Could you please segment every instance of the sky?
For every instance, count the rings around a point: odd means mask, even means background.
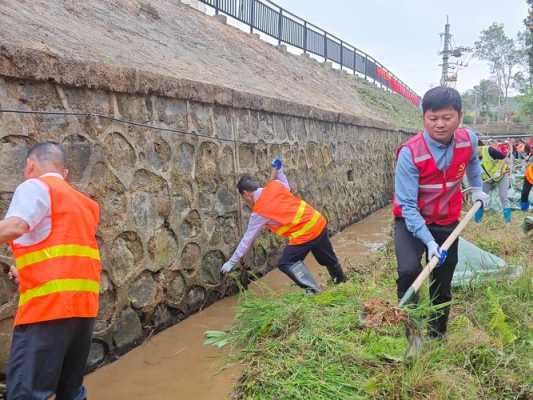
[[[443,32],[447,14],[449,17],[455,46],[473,47],[481,32],[494,22],[503,23],[508,36],[516,37],[517,32],[526,29],[522,22],[528,12],[526,0],[362,0],[274,0],[278,5],[335,35],[372,55],[420,95],[430,88],[439,84],[441,73],[441,58],[442,42],[439,34]],[[486,62],[472,58],[468,67],[459,71],[457,89],[463,93],[491,75]]]

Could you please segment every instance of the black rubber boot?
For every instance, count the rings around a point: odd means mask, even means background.
[[[284,266],[279,268],[283,272],[300,287],[306,289],[306,291],[314,294],[321,293],[322,290],[315,280],[312,274],[307,267],[301,260],[289,266]]]
[[[347,281],[347,279],[340,264],[336,264],[334,267],[327,266],[327,268],[330,276],[334,284],[339,284]]]
[[[428,336],[432,339],[442,339],[446,333],[447,329],[448,318],[449,316],[450,308],[449,306],[432,314],[429,322],[428,331]]]

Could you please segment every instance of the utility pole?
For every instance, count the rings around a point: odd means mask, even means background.
[[[467,53],[471,53],[473,49],[464,46],[454,47],[452,40],[452,35],[450,32],[449,16],[446,16],[445,32],[440,34],[443,39],[443,49],[440,53],[442,56],[442,65],[441,63],[442,71],[440,82],[441,86],[449,86],[456,87],[458,72],[460,68],[464,68],[468,66],[468,62],[465,63],[459,59]],[[450,71],[455,71],[454,73],[450,73]],[[455,60],[450,60],[452,58]]]
[[[445,31],[443,35],[444,37],[444,45],[442,53],[442,65],[441,86],[448,86],[449,57],[450,55],[451,41],[450,26],[449,22],[449,18],[447,15],[446,20]]]

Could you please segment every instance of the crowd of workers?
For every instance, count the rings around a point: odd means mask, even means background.
[[[0,223],[0,243],[10,243],[15,262],[9,273],[11,278],[18,283],[19,300],[7,372],[8,400],[40,399],[73,400],[87,399],[82,382],[98,306],[101,264],[96,235],[99,219],[99,204],[75,189],[66,181],[65,153],[57,142],[43,142],[32,147],[27,155],[24,173],[26,180],[17,187],[6,215]],[[437,87],[427,92],[422,101],[424,130],[411,138],[398,149],[397,156],[393,205],[395,246],[397,263],[397,294],[400,299],[420,272],[422,255],[426,254],[426,260],[437,257],[440,265],[432,273],[429,291],[434,305],[451,301],[451,282],[458,259],[458,241],[445,251],[441,246],[459,222],[463,203],[462,186],[464,176],[468,179],[473,201],[481,201],[482,207],[475,218],[480,221],[489,202],[490,190],[498,190],[505,222],[511,222],[511,209],[507,197],[513,158],[527,164],[520,207],[526,212],[530,205],[528,200],[533,182],[532,141],[498,142],[480,142],[474,132],[460,127],[462,116],[461,96],[453,88]],[[252,210],[246,232],[233,254],[221,268],[222,273],[232,272],[264,227],[288,240],[278,264],[280,270],[311,295],[322,290],[303,261],[310,252],[328,272],[334,284],[341,284],[347,279],[330,241],[326,218],[311,205],[294,194],[284,173],[282,159],[273,159],[271,179],[264,187],[252,176],[242,176],[236,188]],[[430,319],[428,336],[438,339],[445,336],[449,310],[447,305]],[[408,339],[413,333],[407,328]]]

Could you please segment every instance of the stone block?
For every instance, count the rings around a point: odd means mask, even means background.
[[[137,314],[130,308],[128,308],[121,312],[121,313],[113,334],[113,342],[115,347],[115,351],[119,354],[122,354],[139,343],[143,336],[143,332],[140,320]]]

